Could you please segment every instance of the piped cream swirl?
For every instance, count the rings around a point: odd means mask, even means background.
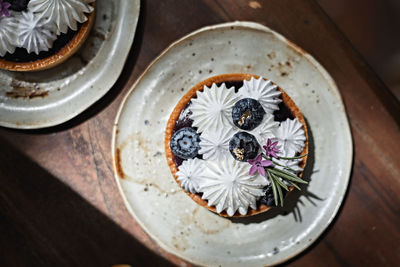
[[[192,103],[190,109],[192,113],[190,117],[193,121],[193,127],[197,127],[200,133],[207,129],[218,130],[229,128],[233,125],[231,116],[233,105],[239,100],[239,96],[235,92],[233,87],[228,89],[224,83],[218,87],[215,83],[209,88],[205,86],[204,87],[203,91],[197,91],[197,98],[191,99]]]
[[[47,22],[44,18],[38,16],[30,12],[22,12],[15,18],[19,21],[17,30],[18,36],[18,42],[20,46],[26,49],[29,54],[33,52],[37,54],[42,51],[48,51],[53,45],[54,40],[58,38],[55,33],[56,29],[55,24],[51,22]]]
[[[297,118],[293,119],[294,120],[288,119],[282,121],[279,127],[274,129],[273,132],[274,137],[271,139],[274,141],[278,141],[278,145],[277,148],[281,150],[281,156],[288,157],[293,157],[296,153],[300,153],[304,147],[306,138],[303,126],[298,120]]]
[[[204,178],[200,184],[199,191],[203,193],[202,198],[207,200],[209,206],[215,206],[218,213],[226,211],[229,216],[233,216],[237,211],[242,215],[247,214],[249,207],[256,210],[257,206],[256,202],[263,193],[263,189],[268,183],[266,179],[260,175],[250,176],[249,173],[249,164],[234,160],[232,157],[226,157],[216,161],[206,161],[206,169],[204,173]]]
[[[244,98],[252,98],[260,102],[265,112],[272,114],[275,110],[279,110],[278,104],[283,101],[280,98],[281,92],[277,89],[277,85],[275,85],[269,80],[264,80],[261,76],[258,80],[253,77],[249,81],[245,80],[243,82],[243,86],[239,90],[239,94]]]
[[[89,13],[93,11],[93,7],[89,4],[96,0],[30,0],[28,7],[29,11],[34,13],[47,20],[49,22],[54,22],[57,27],[57,34],[64,33],[68,32],[68,28],[73,30],[77,30],[77,22],[82,23],[87,21],[87,17],[84,13]]]
[[[182,187],[187,191],[193,193],[197,193],[199,190],[199,184],[201,181],[203,176],[204,168],[204,161],[200,159],[196,158],[192,159],[190,159],[183,161],[183,163],[179,166],[178,171],[176,174],[178,176],[178,180],[181,184]]]
[[[13,17],[13,12],[10,12],[11,17],[8,17],[4,16],[0,17],[0,56],[4,56],[7,52],[10,53],[14,53],[16,48],[18,45],[17,29],[18,24],[14,16]]]
[[[234,134],[234,130],[228,128],[226,129],[217,130],[213,129],[204,131],[200,136],[200,147],[199,154],[203,154],[203,159],[208,160],[217,160],[222,157],[226,157],[230,156],[229,147],[229,142]]]
[[[279,122],[274,121],[274,117],[272,114],[266,113],[264,116],[263,120],[260,125],[255,128],[255,129],[251,131],[247,131],[251,134],[254,135],[260,145],[261,146],[262,146],[266,144],[268,138],[273,138],[274,136],[273,131],[277,129],[279,126]]]

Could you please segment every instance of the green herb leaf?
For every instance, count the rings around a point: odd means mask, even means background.
[[[278,195],[276,185],[273,178],[271,176],[269,172],[267,172],[269,178],[272,186],[273,192],[275,203],[276,206],[278,206]]]
[[[272,159],[271,161],[274,162],[272,163],[278,166],[282,167],[291,171],[295,173],[297,173],[297,171],[289,167],[285,166],[281,164],[280,164]]]
[[[278,177],[272,173],[271,172],[271,176],[275,179],[277,183],[287,191],[289,191],[288,187],[278,178],[280,177]]]
[[[296,184],[294,182],[288,181],[289,182],[291,186],[293,186],[300,191],[301,191],[301,188]]]
[[[285,159],[289,160],[294,159],[300,159],[308,155],[309,154],[304,154],[299,156],[293,157],[280,157],[279,155],[279,159]]]
[[[307,182],[296,176],[292,174],[281,170],[275,169],[269,169],[270,172],[284,179],[301,183],[307,184],[309,182]]]
[[[283,207],[283,194],[280,186],[277,186],[277,189],[281,204],[281,207]],[[277,182],[278,179],[273,179]]]

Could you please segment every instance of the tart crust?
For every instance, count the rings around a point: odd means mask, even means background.
[[[79,30],[73,38],[64,46],[57,52],[50,56],[45,58],[29,62],[13,62],[2,59],[0,59],[0,69],[23,72],[45,70],[56,66],[64,62],[76,52],[83,44],[86,40],[89,34],[94,23],[95,18],[95,14],[96,8],[91,13],[87,14],[88,20],[82,24]],[[91,5],[95,8],[96,6],[95,1]]]
[[[175,180],[181,188],[181,183],[177,180],[177,175],[178,167],[175,161],[173,152],[170,147],[170,141],[174,132],[174,128],[181,112],[186,106],[192,98],[196,97],[197,91],[202,91],[205,86],[209,87],[214,83],[218,84],[218,83],[238,81],[249,80],[253,77],[257,79],[261,76],[250,74],[242,74],[239,73],[235,74],[224,74],[211,77],[199,83],[189,90],[179,101],[172,112],[168,121],[165,134],[165,147],[167,162]],[[301,112],[297,106],[284,90],[278,86],[278,89],[281,93],[281,97],[286,106],[288,107],[291,112],[299,121],[303,126],[306,138],[305,145],[301,153],[302,154],[308,154],[308,134],[305,120]],[[202,199],[200,195],[188,192],[184,190],[186,194],[192,198],[196,203],[223,217],[230,217],[225,211],[217,213],[215,206],[208,206],[208,202]],[[260,203],[256,209],[249,209],[246,215],[242,215],[237,212],[231,217],[247,217],[268,211],[271,207]],[[304,156],[299,166],[304,169],[308,156]],[[293,186],[289,187],[289,192],[293,190]],[[301,177],[303,173],[302,172],[298,175]]]

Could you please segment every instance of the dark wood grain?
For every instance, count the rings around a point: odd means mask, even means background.
[[[31,131],[19,131],[1,128],[0,133],[0,241],[0,265],[5,266],[23,266],[30,265],[53,266],[108,266],[119,263],[128,263],[134,266],[164,266],[168,263],[180,264],[181,260],[163,251],[148,237],[128,213],[118,192],[113,176],[111,158],[111,135],[114,118],[122,98],[138,76],[156,56],[172,42],[186,34],[203,26],[232,20],[249,20],[259,22],[279,32],[314,56],[328,71],[337,83],[345,103],[352,130],[355,151],[353,171],[347,197],[337,218],[321,238],[309,249],[288,263],[295,266],[368,266],[396,266],[400,260],[400,106],[380,80],[364,62],[342,34],[313,0],[277,0],[259,1],[250,8],[250,1],[162,1],[142,1],[141,15],[134,43],[122,75],[107,95],[85,112],[65,124],[48,129]]]

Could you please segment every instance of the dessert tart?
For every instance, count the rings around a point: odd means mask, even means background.
[[[284,90],[269,80],[252,74],[225,74],[209,78],[199,83],[189,90],[179,101],[171,114],[167,124],[165,136],[165,149],[168,164],[175,180],[196,203],[224,217],[246,217],[264,212],[275,206],[282,206],[286,193],[299,188],[298,183],[307,183],[300,178],[307,161],[308,143],[307,127],[303,116],[299,109]]]
[[[89,34],[95,19],[95,0],[0,0],[0,69],[15,71],[34,71],[47,69],[62,63],[75,53],[82,46]]]

